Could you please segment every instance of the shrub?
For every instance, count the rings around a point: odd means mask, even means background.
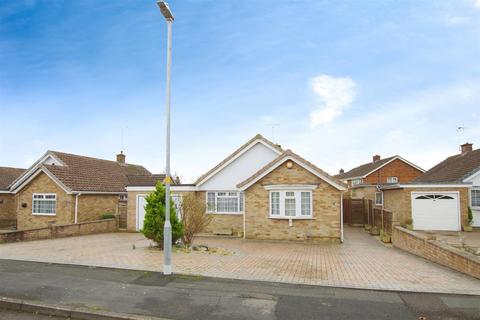
[[[155,191],[146,197],[145,214],[143,228],[141,231],[146,237],[156,242],[158,246],[163,247],[164,232],[163,232],[165,220],[165,188],[162,183],[158,182]],[[172,244],[182,237],[183,233],[183,227],[181,223],[178,219],[175,213],[175,207],[173,202],[170,198],[170,220],[172,228]]]
[[[212,216],[205,214],[205,204],[201,201],[193,194],[188,194],[183,197],[181,206],[182,210],[182,221],[184,233],[183,236],[183,241],[187,246],[191,245],[194,239],[195,235],[203,231],[206,227],[212,220]]]
[[[413,223],[413,219],[409,218],[405,220],[406,225],[412,225]]]
[[[112,213],[104,213],[103,215],[102,213],[101,219],[112,219],[116,218],[116,215]]]
[[[468,210],[468,215],[467,219],[468,225],[471,225],[473,221],[473,215],[471,207],[469,205]]]

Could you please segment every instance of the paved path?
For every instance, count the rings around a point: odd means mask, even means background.
[[[267,320],[316,319],[353,319],[357,320],[392,319],[416,320],[423,316],[430,320],[437,319],[480,319],[480,296],[470,296],[439,294],[404,293],[274,283],[187,276],[164,276],[160,273],[117,269],[110,269],[16,261],[0,260],[0,296],[87,309],[161,317],[180,320],[187,319],[209,320],[226,319],[237,320],[244,319]]]
[[[460,293],[480,295],[480,280],[470,277],[394,248],[385,246],[362,230],[350,228],[346,233],[346,244],[307,244],[258,241],[244,241],[236,239],[202,238],[197,241],[211,246],[227,248],[235,253],[228,255],[177,252],[173,254],[174,271],[178,273],[227,278],[343,287],[426,292]],[[134,233],[115,233],[59,239],[6,244],[0,244],[0,257],[4,259],[26,260],[155,271],[161,271],[163,262],[162,252],[148,247],[150,242],[141,235]]]

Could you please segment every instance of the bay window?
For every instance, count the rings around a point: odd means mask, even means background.
[[[207,213],[232,214],[243,213],[244,208],[243,192],[231,191],[220,191],[216,192],[207,192]]]
[[[308,190],[272,190],[270,193],[270,210],[269,214],[271,218],[283,218],[287,219],[294,218],[312,218],[312,191]]]

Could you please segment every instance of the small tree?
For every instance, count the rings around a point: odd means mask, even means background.
[[[473,215],[471,207],[469,205],[468,209],[468,213],[467,220],[468,225],[472,225],[473,221]]]
[[[141,231],[146,237],[156,242],[161,247],[163,248],[165,215],[165,188],[162,183],[158,182],[155,191],[146,197],[145,213],[143,228]],[[175,212],[175,207],[173,202],[170,198],[170,220],[172,227],[172,244],[182,237],[183,233],[183,228],[182,224],[178,219]]]
[[[194,239],[195,235],[203,231],[208,225],[212,221],[212,216],[205,213],[205,204],[201,201],[193,194],[188,194],[183,197],[181,206],[182,210],[182,221],[184,233],[183,236],[183,241],[187,246],[191,245]]]

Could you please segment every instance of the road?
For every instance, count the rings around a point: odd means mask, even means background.
[[[0,296],[12,298],[39,301],[44,303],[142,315],[149,315],[174,319],[254,319],[258,320],[309,319],[418,319],[422,316],[429,320],[438,319],[480,319],[480,296],[455,295],[364,290],[237,280],[176,275],[167,278],[160,273],[115,269],[86,267],[6,260],[0,260]]]

